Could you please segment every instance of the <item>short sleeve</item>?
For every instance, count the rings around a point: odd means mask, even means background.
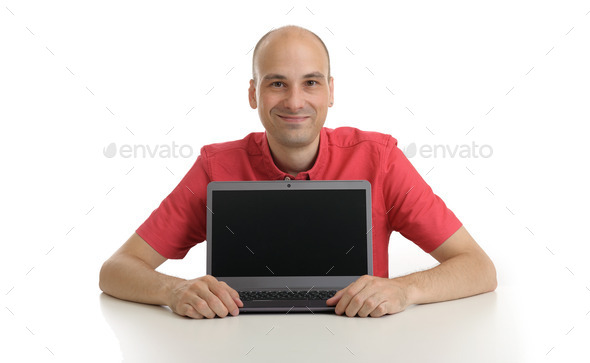
[[[398,231],[406,238],[412,241],[427,253],[431,252],[439,246],[463,225],[456,216],[446,205],[440,197],[435,194],[432,189],[424,180],[403,153],[397,146],[397,140],[392,137],[386,147],[384,162],[382,166],[383,174],[383,195],[390,231]]]
[[[192,247],[206,239],[206,196],[207,186],[210,180],[206,170],[207,163],[203,150],[201,154],[188,172],[173,190],[150,215],[136,231],[148,244],[164,257],[171,259],[179,259],[184,257]]]

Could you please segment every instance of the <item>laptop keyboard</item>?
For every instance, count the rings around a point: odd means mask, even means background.
[[[271,300],[327,300],[336,294],[337,290],[321,290],[299,291],[300,290],[292,291],[285,291],[281,290],[277,291],[271,291],[268,290],[264,291],[238,291],[241,301],[248,301]]]

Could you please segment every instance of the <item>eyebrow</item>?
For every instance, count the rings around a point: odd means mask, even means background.
[[[283,80],[287,79],[287,77],[283,75],[279,74],[267,74],[269,75],[265,75],[263,79],[265,80],[278,79]],[[323,78],[325,77],[323,73],[319,72],[314,72],[304,75],[302,78],[306,79],[311,78]]]
[[[286,77],[282,75],[278,74],[267,74],[269,75],[265,75],[263,79],[265,80],[278,79],[286,79]]]
[[[322,78],[326,77],[320,72],[313,72],[308,74],[307,74],[302,77],[304,78]]]

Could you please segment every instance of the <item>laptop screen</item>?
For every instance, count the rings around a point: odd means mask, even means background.
[[[218,277],[303,276],[359,276],[367,273],[367,238],[366,191],[357,189],[311,190],[214,190],[212,196],[212,238],[214,242],[211,246],[212,275]]]

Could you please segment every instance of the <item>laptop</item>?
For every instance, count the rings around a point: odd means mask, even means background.
[[[207,189],[207,273],[237,290],[244,305],[239,312],[301,312],[334,311],[334,307],[326,307],[326,300],[361,276],[367,274],[372,275],[371,190],[369,181],[280,181],[210,182]]]

